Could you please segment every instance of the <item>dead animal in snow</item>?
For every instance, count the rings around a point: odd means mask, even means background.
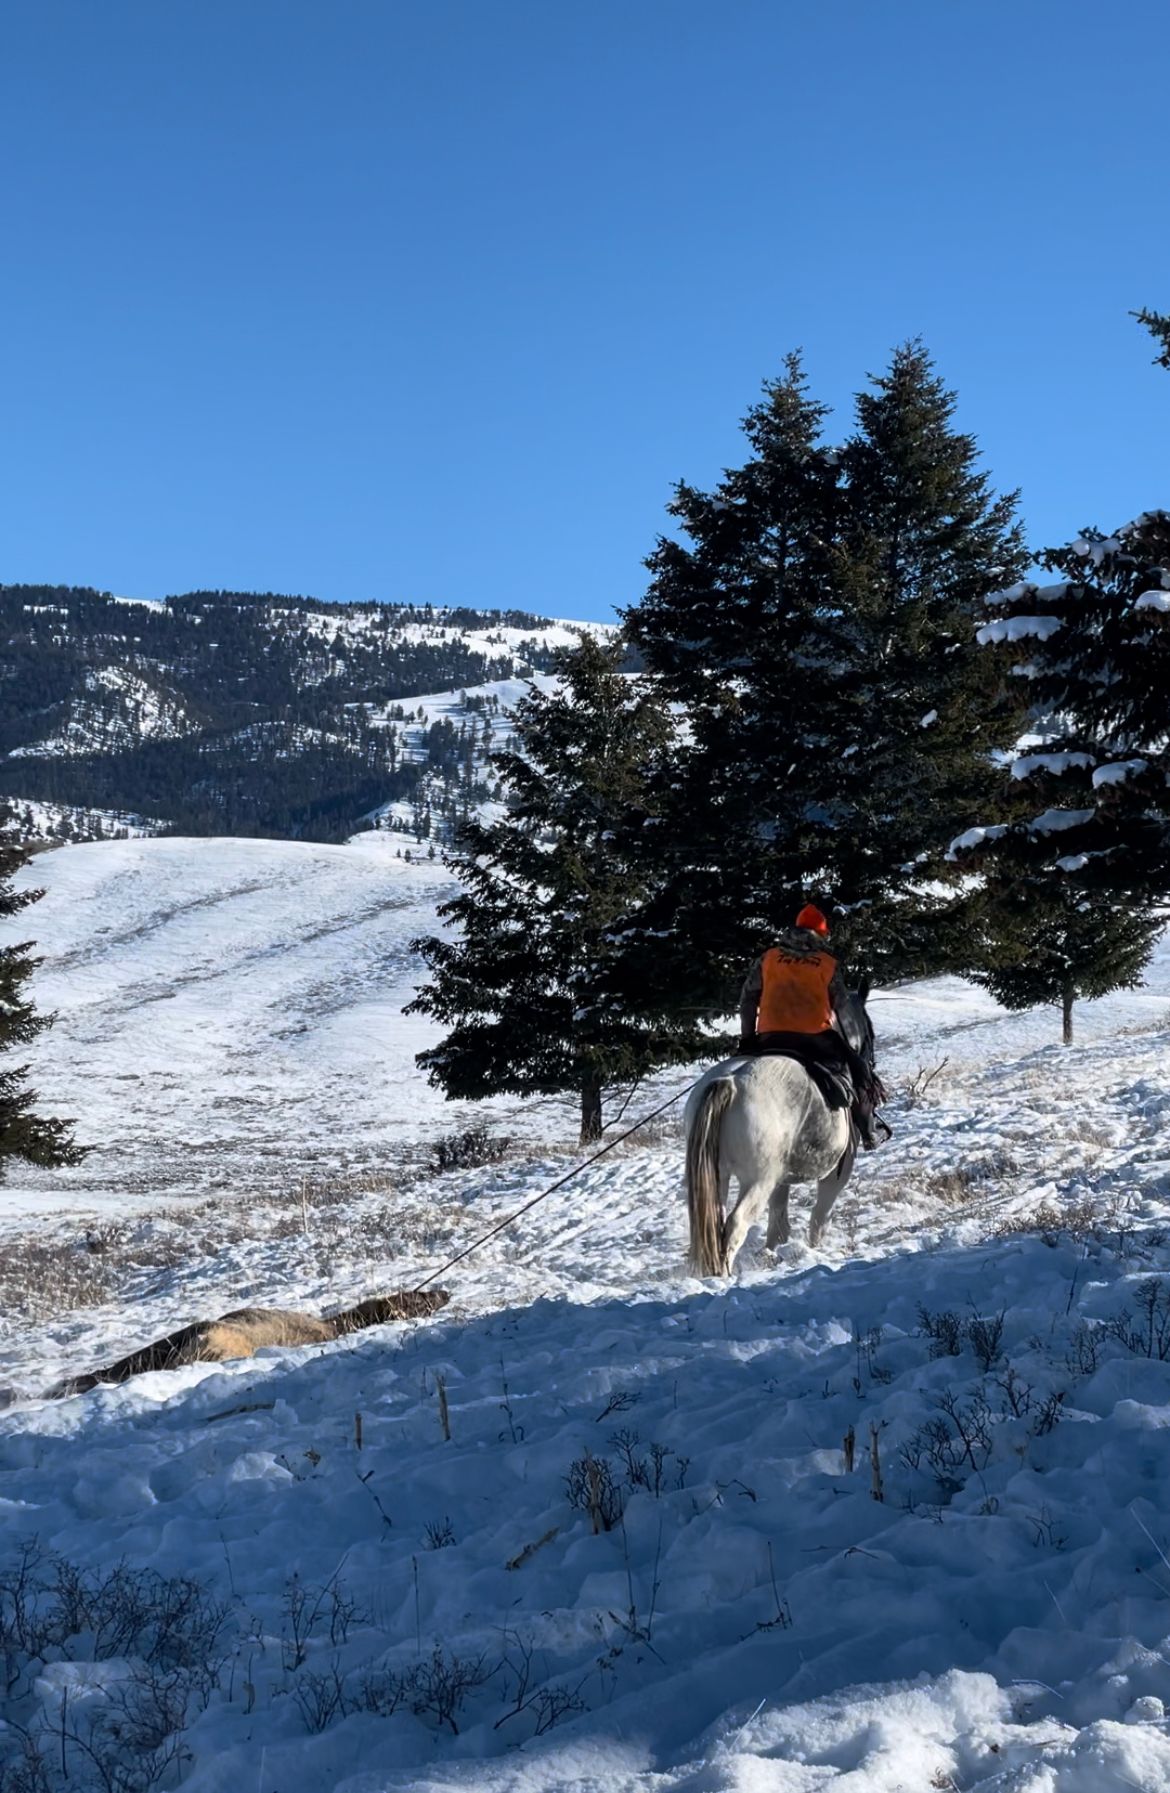
[[[118,1384],[147,1371],[168,1370],[195,1363],[213,1363],[248,1357],[265,1346],[301,1346],[326,1342],[381,1323],[426,1317],[449,1302],[449,1292],[437,1290],[400,1293],[370,1298],[336,1315],[319,1317],[282,1309],[246,1308],[230,1312],[217,1319],[193,1323],[130,1354],[103,1369],[64,1380],[47,1392],[50,1399],[88,1391],[101,1384]]]

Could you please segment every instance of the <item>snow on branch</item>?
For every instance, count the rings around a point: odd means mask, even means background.
[[[1096,763],[1092,755],[1082,752],[1040,753],[1022,756],[1011,763],[1011,776],[1018,781],[1041,771],[1058,775],[1073,768],[1092,768]]]
[[[1135,758],[1124,761],[1114,762],[1098,766],[1092,776],[1093,787],[1097,788],[1108,785],[1122,783],[1132,776],[1137,776],[1148,770],[1148,761],[1141,758]]]
[[[1092,821],[1096,815],[1096,809],[1079,810],[1049,809],[1026,825],[1028,832],[1036,834],[1054,833],[1082,826]]]
[[[1062,619],[1056,616],[1039,614],[1027,616],[1017,616],[999,619],[983,626],[977,631],[976,640],[981,645],[1031,638],[1047,640],[1062,627]]]

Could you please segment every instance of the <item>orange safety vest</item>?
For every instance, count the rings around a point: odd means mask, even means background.
[[[833,1027],[833,1012],[829,992],[838,962],[828,951],[801,955],[787,953],[774,946],[764,954],[761,961],[762,985],[757,1026],[760,1033],[781,1032],[820,1033]]]

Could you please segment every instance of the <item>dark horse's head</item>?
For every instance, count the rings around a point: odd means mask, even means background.
[[[842,1029],[849,1044],[864,1060],[869,1067],[873,1067],[875,1055],[875,1041],[873,1028],[866,1005],[870,991],[870,980],[865,976],[857,989],[849,992],[848,1006],[840,1017]]]

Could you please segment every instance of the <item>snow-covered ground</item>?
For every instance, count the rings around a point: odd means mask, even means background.
[[[0,1377],[22,1396],[0,1420],[1,1582],[23,1538],[86,1569],[85,1626],[35,1659],[15,1648],[8,1714],[40,1735],[52,1789],[100,1785],[84,1752],[125,1749],[128,1704],[149,1720],[164,1676],[187,1694],[183,1759],[160,1768],[161,1784],[211,1790],[592,1789],[596,1793],[1114,1793],[1170,1789],[1170,1147],[1170,953],[1160,954],[1145,989],[1082,1008],[1079,1046],[1062,1050],[1053,1012],[1013,1017],[951,979],[874,997],[896,1139],[862,1163],[823,1251],[794,1242],[773,1263],[753,1240],[730,1288],[686,1276],[677,1120],[622,1146],[445,1277],[453,1302],[437,1319],[229,1365],[163,1373],[59,1403],[27,1399],[65,1369],[87,1369],[171,1327],[246,1300],[315,1308],[414,1283],[573,1163],[569,1105],[505,1103],[451,1114],[413,1071],[430,1027],[399,1012],[414,982],[410,938],[433,927],[442,869],[404,864],[382,835],[339,848],[255,841],[127,841],[41,856],[32,870],[49,895],[22,920],[45,954],[37,995],[60,1018],[33,1050],[38,1088],[97,1148],[77,1171],[14,1174],[0,1196],[5,1312]],[[223,1607],[217,1685],[193,1685],[195,1618],[166,1637],[141,1609],[113,1636],[118,1589],[141,1570],[195,1578]],[[436,1172],[429,1144],[479,1121],[513,1142],[497,1164]],[[666,1077],[632,1104],[642,1113],[684,1080]],[[126,1678],[153,1657],[154,1692]],[[12,1632],[15,1597],[0,1586],[0,1618]]]

